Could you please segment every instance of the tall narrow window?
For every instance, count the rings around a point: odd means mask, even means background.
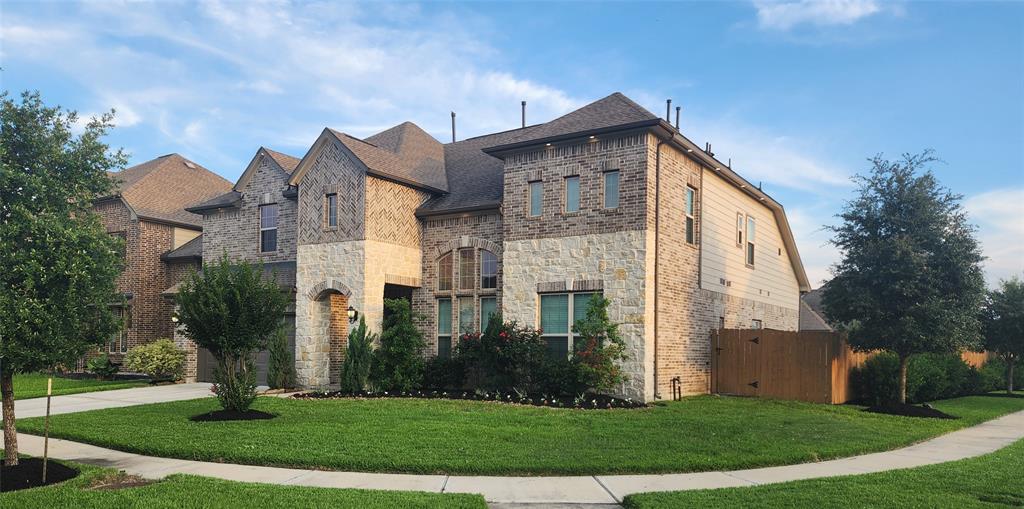
[[[123,353],[127,352],[127,330],[130,326],[128,318],[131,310],[121,306],[114,308],[114,313],[120,323],[118,329],[111,337],[108,346],[108,353]]]
[[[475,254],[473,249],[464,249],[459,252],[459,290],[472,290],[475,286]]]
[[[328,227],[337,227],[338,223],[337,194],[334,193],[326,195],[326,222]]]
[[[529,184],[529,215],[533,217],[540,216],[542,212],[542,205],[543,185],[543,181],[531,181]]]
[[[480,297],[480,330],[485,331],[489,325],[490,319],[497,311],[496,306],[496,297]]]
[[[452,254],[449,252],[441,257],[438,261],[438,291],[448,291],[452,290],[453,280],[453,265]]]
[[[748,215],[746,226],[746,264],[750,266],[754,266],[755,262],[755,219]]]
[[[744,215],[738,212],[736,216],[736,245],[742,248],[744,244],[743,242],[744,234]]]
[[[580,183],[579,176],[572,176],[564,178],[565,192],[565,213],[574,213],[580,211]]]
[[[273,204],[259,205],[260,217],[260,252],[272,252],[277,250],[278,204]]]
[[[480,254],[481,259],[480,278],[481,280],[480,285],[480,289],[493,289],[497,288],[497,259],[496,255],[489,251],[481,249]]]
[[[609,171],[604,173],[604,208],[609,209],[619,208],[619,198],[620,176],[619,171]]]
[[[460,297],[458,300],[458,321],[459,333],[466,333],[474,331],[474,297]]]
[[[691,187],[686,187],[685,204],[685,228],[686,242],[693,245],[695,242],[695,223],[694,219],[695,205],[695,199],[696,191]]]
[[[548,355],[554,359],[564,359],[568,354],[568,343],[569,329],[568,324],[569,316],[569,299],[567,294],[541,295],[541,309],[540,324],[543,336],[547,343]]]
[[[438,346],[438,356],[444,358],[449,358],[451,355],[452,315],[452,302],[450,298],[437,299],[437,324]]]

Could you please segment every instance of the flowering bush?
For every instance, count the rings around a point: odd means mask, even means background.
[[[490,391],[510,391],[514,389],[525,391],[531,391],[535,389],[539,381],[542,368],[546,360],[546,345],[538,330],[522,327],[514,322],[502,322],[500,315],[495,315],[490,321],[487,329],[482,333],[466,333],[461,336],[454,355],[465,367],[469,387]]]

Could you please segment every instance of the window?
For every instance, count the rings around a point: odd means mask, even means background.
[[[326,214],[326,222],[327,226],[332,228],[338,226],[337,194],[333,193],[326,195],[326,202],[325,206]]]
[[[277,250],[277,236],[278,208],[278,204],[266,204],[259,206],[260,216],[260,252],[272,252]]]
[[[747,216],[746,228],[746,264],[752,267],[755,262],[755,220],[752,216]]]
[[[691,187],[686,187],[685,206],[685,226],[686,242],[693,245],[695,242],[695,224],[694,220],[695,202],[695,197],[696,191]]]
[[[752,322],[751,328],[754,329],[762,329],[762,320],[758,319],[753,319]]]
[[[459,290],[472,290],[475,286],[475,254],[473,249],[466,249],[459,251],[460,260],[459,261]]]
[[[620,178],[619,171],[609,171],[604,173],[604,208],[609,209],[614,209],[619,207],[619,184]]]
[[[744,226],[744,215],[738,212],[736,216],[736,246],[743,248]]]
[[[440,258],[438,262],[438,291],[449,291],[452,289],[453,279],[453,270],[452,255],[451,253],[447,253]]]
[[[438,346],[438,356],[444,358],[449,358],[451,355],[452,315],[452,303],[450,298],[437,299],[437,324]]]
[[[572,213],[579,212],[580,208],[580,183],[579,176],[572,176],[564,178],[565,188],[565,213]]]
[[[720,316],[718,319],[718,329],[720,330],[725,329],[725,318]]]
[[[480,330],[485,331],[488,326],[492,315],[497,312],[496,305],[496,297],[482,297],[480,300]]]
[[[497,257],[492,252],[485,250],[481,250],[480,286],[481,289],[497,289]]]
[[[463,333],[472,332],[476,330],[474,327],[474,297],[460,297],[458,300],[459,311],[458,309],[458,332]]]
[[[574,341],[572,327],[575,322],[585,317],[588,303],[595,293],[586,293],[558,294],[546,294],[541,296],[540,328],[548,346],[548,355],[555,359],[564,358],[568,355],[571,346]]]
[[[542,206],[543,184],[541,181],[531,181],[529,184],[529,216],[534,217],[540,216],[542,212]]]
[[[127,238],[125,232],[110,232],[109,234],[113,237],[119,239],[118,245],[116,249],[121,258],[124,259],[126,258],[126,250]]]
[[[123,353],[127,352],[127,347],[128,337],[127,332],[130,325],[129,316],[130,318],[130,310],[119,306],[114,308],[115,317],[120,321],[119,328],[111,337],[108,346],[108,353]]]

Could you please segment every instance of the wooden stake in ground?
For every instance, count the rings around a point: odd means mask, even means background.
[[[46,412],[44,424],[44,451],[42,471],[42,485],[46,484],[48,453],[48,435],[50,416],[50,407],[52,391],[52,377],[49,377],[47,385],[47,399]]]

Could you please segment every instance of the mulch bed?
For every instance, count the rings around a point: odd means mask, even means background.
[[[423,391],[391,392],[375,392],[363,391],[354,393],[338,391],[313,391],[296,394],[291,397],[298,399],[359,399],[404,398],[462,400],[482,401],[511,404],[563,408],[569,408],[595,410],[644,408],[648,406],[643,403],[629,399],[623,399],[602,395],[587,395],[582,398],[570,396],[525,395],[506,392],[497,392],[481,393],[470,391]]]
[[[21,458],[18,465],[14,466],[3,465],[0,469],[0,492],[6,492],[43,486],[42,477],[43,460],[39,458]],[[47,461],[47,481],[44,485],[51,485],[71,479],[79,475],[79,471],[54,461]]]
[[[253,420],[265,420],[274,418],[276,415],[255,410],[248,410],[244,412],[240,412],[231,410],[218,410],[190,417],[190,421],[199,422],[230,421]]]
[[[958,417],[947,414],[934,408],[907,404],[891,403],[889,404],[873,406],[863,409],[868,412],[895,415],[911,417],[933,418],[946,419],[957,419]]]

